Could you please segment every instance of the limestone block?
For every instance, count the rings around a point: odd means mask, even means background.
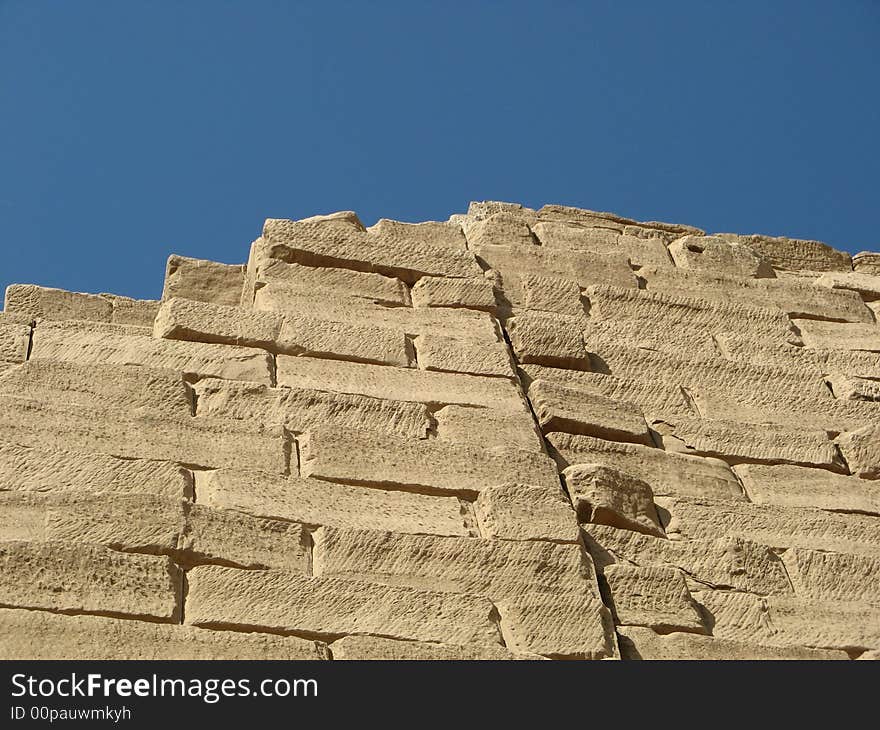
[[[103,293],[99,295],[112,303],[111,323],[135,326],[151,327],[161,302],[154,300],[139,300],[113,294]]]
[[[585,313],[579,284],[573,280],[555,277],[524,273],[520,278],[524,296],[523,305],[527,310],[534,311],[552,313],[570,317],[582,317]]]
[[[675,631],[707,633],[699,612],[691,597],[683,574],[679,569],[659,566],[641,567],[616,564],[605,569],[604,573],[612,603],[612,613],[617,624],[645,626],[665,633]]]
[[[314,571],[316,576],[362,581],[430,590],[486,596],[494,601],[535,593],[554,595],[570,592],[588,593],[599,596],[591,562],[579,545],[531,541],[483,540],[464,537],[445,537],[412,535],[323,527],[314,533]]]
[[[442,277],[422,277],[413,286],[411,292],[413,306],[421,308],[433,307],[462,308],[486,311],[494,314],[497,308],[494,285],[484,277],[459,278],[453,279]]]
[[[162,299],[181,298],[213,304],[234,306],[239,304],[244,278],[244,265],[229,265],[211,261],[186,257],[172,254],[167,262]]]
[[[589,356],[584,346],[582,334],[582,321],[578,319],[543,313],[524,312],[507,321],[506,326],[515,352],[520,363],[532,363],[583,370],[590,370]]]
[[[339,267],[372,272],[399,278],[408,283],[412,283],[422,276],[431,275],[458,277],[479,276],[481,272],[472,253],[398,238],[360,232],[350,227],[272,219],[267,219],[263,228],[263,238],[271,244],[273,257],[293,263]]]
[[[420,369],[438,371],[514,378],[514,373],[510,355],[505,343],[497,342],[487,345],[458,340],[454,338],[426,334],[415,337],[413,344]]]
[[[800,332],[806,347],[813,349],[842,350],[852,350],[872,352],[880,352],[880,327],[874,324],[860,323],[839,323],[800,319],[796,319],[792,321]]]
[[[522,653],[513,653],[499,646],[468,646],[449,644],[440,644],[416,641],[403,641],[374,636],[347,636],[333,642],[330,646],[333,660],[395,660],[467,661],[478,660],[543,660],[541,656]]]
[[[667,247],[677,267],[687,269],[706,270],[732,276],[759,278],[776,278],[771,264],[746,245],[714,236],[685,236],[675,241]]]
[[[139,555],[115,552],[106,548],[92,545],[72,545],[55,542],[8,542],[0,544],[0,601],[4,606],[78,613],[97,613],[132,616],[173,623],[179,621],[181,601],[182,573],[166,556]]]
[[[466,249],[467,244],[461,225],[455,223],[434,221],[413,223],[403,222],[383,218],[365,230],[383,240],[396,240],[409,241],[418,244],[462,250]]]
[[[853,265],[853,270],[858,273],[876,276],[880,274],[880,253],[863,251],[856,254],[852,259]]]
[[[158,338],[267,348],[271,349],[279,338],[283,317],[274,313],[249,310],[237,306],[219,305],[173,297],[163,301],[154,323],[153,336]]]
[[[613,213],[592,211],[569,206],[553,204],[544,206],[536,213],[541,220],[551,220],[574,221],[600,227],[618,228],[618,227],[643,229],[650,232],[664,232],[678,236],[690,234],[702,235],[706,232],[692,226],[654,221],[640,222]]]
[[[847,651],[861,651],[875,647],[880,641],[880,608],[863,603],[806,599],[790,596],[759,597],[743,593],[711,591],[694,594],[694,599],[701,603],[714,621],[713,635],[725,639],[781,647],[803,646],[827,649],[841,649]]]
[[[325,658],[320,643],[302,639],[265,634],[248,634],[230,631],[209,631],[191,627],[86,615],[66,616],[46,612],[15,609],[0,609],[0,658],[7,660],[86,660],[90,661],[133,660],[149,661],[162,660],[316,660]]]
[[[543,452],[543,441],[531,413],[525,410],[507,411],[491,408],[479,408],[455,405],[448,405],[437,410],[432,414],[436,424],[436,435],[439,440],[487,448],[508,447]]]
[[[654,497],[668,537],[685,540],[716,538],[726,536],[740,537],[780,549],[798,547],[872,556],[880,556],[880,534],[877,530],[876,517],[856,514],[843,515],[824,511],[782,507],[700,498],[670,497]]]
[[[665,448],[686,453],[722,458],[731,462],[746,461],[810,465],[842,470],[839,457],[834,445],[823,431],[801,431],[793,428],[772,424],[741,423],[712,419],[680,418],[674,425],[668,426],[655,424],[655,428],[662,433]]]
[[[853,272],[830,272],[822,275],[816,281],[817,285],[835,289],[851,290],[856,292],[866,301],[874,301],[880,299],[880,275],[874,275],[855,271]]]
[[[734,468],[752,502],[756,504],[766,504],[787,507],[812,508],[839,511],[849,511],[880,515],[880,485],[861,479],[833,473],[826,470],[786,465],[741,464]]]
[[[676,632],[662,635],[649,628],[630,626],[622,626],[617,629],[622,658],[626,660],[743,660],[747,661],[766,660],[848,660],[849,656],[844,651],[816,649],[796,646],[784,647],[771,647],[689,633]]]
[[[142,493],[175,498],[192,499],[192,476],[188,470],[171,462],[128,458],[119,458],[102,454],[55,450],[50,451],[0,442],[0,491],[63,492],[79,491],[124,494]]]
[[[460,444],[450,444],[436,440],[414,441],[401,439],[377,432],[362,432],[343,434],[333,429],[318,428],[299,440],[301,475],[325,480],[376,486],[417,487],[451,494],[475,494],[488,487],[513,481],[520,481],[538,486],[554,486],[559,483],[553,460],[540,453],[518,449],[486,449]]]
[[[160,417],[150,413],[134,414],[116,409],[96,409],[43,403],[28,399],[0,395],[0,441],[14,442],[22,446],[48,450],[65,449],[95,452],[115,457],[165,460],[206,468],[224,466],[232,468],[252,468],[282,474],[287,473],[290,447],[289,440],[280,426],[263,427],[258,424],[220,419]]]
[[[499,602],[498,607],[501,614],[501,625],[507,648],[515,652],[527,652],[560,659],[584,659],[593,660],[613,657],[617,651],[611,614],[598,598],[586,593],[569,593],[556,595],[540,594],[527,594],[514,599]]]
[[[743,235],[719,233],[719,237],[746,245],[769,262],[774,268],[792,271],[804,270],[811,271],[852,271],[852,259],[849,254],[834,249],[826,244],[817,241],[796,239],[784,237],[773,237],[755,234],[751,235]]]
[[[275,631],[334,637],[343,634],[379,634],[388,638],[459,644],[494,645],[501,643],[493,605],[486,599],[467,595],[442,593],[328,578],[310,578],[278,570],[248,571],[212,566],[193,568],[188,575],[189,588],[185,620],[189,625],[214,627],[263,628]]]
[[[528,393],[540,425],[545,433],[562,431],[569,433],[586,435],[611,440],[632,442],[648,445],[653,444],[643,413],[639,407],[629,402],[616,400],[578,388],[566,387],[554,382],[540,379],[532,382]]]
[[[850,601],[865,601],[876,605],[880,603],[880,585],[876,579],[880,568],[880,558],[794,548],[783,553],[782,558],[796,594],[801,597],[825,600]]]
[[[844,400],[875,402],[880,402],[880,381],[861,377],[832,374],[826,378],[826,382],[830,385],[836,398]]]
[[[296,222],[316,224],[326,224],[329,226],[340,226],[362,232],[366,230],[355,211],[338,211],[333,213],[316,215],[301,219]]]
[[[46,539],[46,495],[34,492],[0,492],[0,541],[6,542],[13,541],[19,541],[38,542]]]
[[[623,234],[617,231],[599,227],[585,227],[562,222],[548,221],[541,221],[531,226],[535,235],[544,247],[586,251],[597,253],[620,253],[629,258],[633,266],[671,266],[671,261],[662,238],[646,238]]]
[[[346,528],[385,530],[403,533],[467,536],[469,532],[462,516],[458,498],[435,496],[353,486],[309,479],[283,478],[253,471],[243,472],[223,469],[211,472],[200,472],[196,475],[199,503],[221,509],[232,510],[259,517],[298,522],[310,525],[329,525]]]
[[[507,379],[375,366],[368,364],[279,355],[277,359],[277,379],[279,385],[295,388],[307,388],[403,401],[440,404],[453,404],[497,408],[508,412],[524,410],[525,406],[521,395],[514,384]]]
[[[576,542],[580,536],[576,516],[565,494],[559,489],[512,483],[488,488],[480,492],[474,505],[475,512],[481,535],[485,538],[508,540],[545,540],[559,542]]]
[[[839,436],[837,441],[850,473],[865,479],[880,479],[880,426],[872,425],[853,431],[844,433]]]
[[[8,363],[15,363],[22,362],[27,359],[30,343],[32,325],[28,323],[13,321],[4,317],[0,319],[0,361]]]
[[[512,246],[532,246],[538,243],[527,224],[520,217],[502,212],[498,212],[481,219],[470,221],[465,228],[469,246],[497,245]]]
[[[304,388],[275,388],[259,383],[247,383],[207,378],[197,382],[193,387],[197,400],[197,415],[218,418],[255,420],[266,425],[279,424],[292,433],[301,433],[322,425],[332,425],[344,431],[364,429],[385,431],[417,439],[425,438],[430,425],[430,416],[426,407],[422,404]]]
[[[211,377],[269,383],[272,359],[268,353],[259,349],[212,344],[163,340],[150,337],[149,333],[135,334],[118,326],[92,326],[88,323],[42,322],[34,331],[31,358],[37,360],[61,360],[86,364],[135,365],[176,370],[188,376]]]
[[[100,322],[108,322],[112,320],[113,305],[109,300],[99,295],[71,292],[59,289],[28,285],[13,284],[6,288],[4,311],[8,313],[19,314],[35,319],[48,320],[88,320]]]
[[[586,436],[552,433],[547,436],[561,467],[582,463],[597,463],[618,469],[644,481],[650,486],[655,495],[705,496],[734,500],[745,500],[741,487],[727,464],[718,459],[697,457],[669,452],[636,444],[613,442]]]
[[[681,569],[696,586],[741,590],[759,594],[787,594],[792,590],[782,564],[770,547],[738,537],[710,537],[686,540],[670,540],[602,525],[590,524],[583,526],[584,541],[598,569],[602,570],[608,565],[617,563],[625,565],[652,566],[669,566]]]
[[[309,317],[285,316],[276,349],[287,354],[348,360],[405,367],[410,366],[412,359],[411,349],[404,332],[386,328],[322,320]]]
[[[580,521],[597,523],[662,537],[664,533],[653,500],[653,492],[647,483],[631,475],[613,468],[597,464],[578,464],[567,468],[563,472],[564,480]]]

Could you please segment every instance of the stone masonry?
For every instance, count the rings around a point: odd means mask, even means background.
[[[880,646],[880,253],[850,256],[819,242],[761,235],[707,234],[699,229],[553,205],[535,211],[512,203],[480,202],[446,222],[406,223],[383,219],[367,229],[351,211],[296,221],[268,219],[243,266],[171,256],[160,302],[12,284],[7,290],[0,333],[0,659],[849,659],[878,657]]]

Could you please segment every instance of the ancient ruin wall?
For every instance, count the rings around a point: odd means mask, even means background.
[[[296,221],[268,219],[243,266],[171,256],[160,303],[18,285],[9,287],[0,321],[0,657],[5,658],[485,658],[868,658],[880,645],[880,254],[847,255],[819,242],[705,231],[558,206],[533,210],[505,203],[475,203],[448,221],[413,224],[384,220],[369,228],[348,212]]]

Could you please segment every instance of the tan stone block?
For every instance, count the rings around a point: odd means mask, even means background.
[[[613,563],[642,566],[667,566],[681,569],[693,583],[692,588],[709,586],[714,588],[733,589],[762,594],[791,594],[792,589],[780,560],[768,546],[738,537],[712,537],[684,540],[670,540],[602,525],[589,524],[583,526],[584,542],[599,570]]]
[[[27,358],[30,345],[31,331],[31,325],[27,323],[15,322],[2,318],[0,322],[0,361],[11,363],[23,362]]]
[[[542,313],[524,312],[508,320],[506,324],[513,348],[520,362],[584,370],[590,370],[589,356],[584,346],[582,331],[583,323],[580,319]]]
[[[543,440],[536,426],[533,416],[527,410],[508,411],[491,408],[482,408],[454,405],[449,405],[439,409],[432,414],[435,421],[437,438],[442,441],[483,447],[489,449],[498,447],[523,449],[544,452]]]
[[[597,464],[578,464],[564,469],[563,476],[569,493],[580,521],[597,523],[662,537],[664,533],[653,500],[653,492],[647,483],[631,475],[613,468]]]
[[[109,300],[99,295],[79,293],[33,285],[12,284],[6,289],[4,309],[5,313],[20,314],[33,319],[50,320],[88,320],[100,322],[111,322],[113,306]]]
[[[524,273],[520,278],[524,296],[523,306],[530,311],[534,311],[559,314],[570,317],[583,317],[585,313],[580,286],[576,281],[563,278]]]
[[[877,276],[880,275],[880,253],[863,251],[856,254],[852,259],[853,265],[853,270],[859,273]]]
[[[34,332],[31,360],[61,360],[84,364],[137,365],[175,370],[189,376],[212,377],[270,383],[272,356],[260,349],[201,343],[153,339],[148,331],[136,333],[120,325],[106,325],[95,326],[89,323],[63,322],[41,322]]]
[[[386,328],[339,322],[289,315],[284,318],[277,346],[278,351],[293,355],[349,360],[366,363],[382,364],[409,368],[413,359],[411,348],[403,331]]]
[[[0,541],[6,542],[13,541],[31,541],[38,542],[46,539],[46,497],[43,493],[27,492],[0,492]]]
[[[465,228],[469,246],[497,245],[512,246],[532,246],[538,244],[529,227],[519,216],[502,212],[498,212],[479,219],[469,221]]]
[[[770,263],[743,244],[712,236],[686,236],[671,243],[667,248],[678,268],[713,271],[733,276],[760,278],[775,278],[775,274]]]
[[[505,660],[544,660],[541,656],[522,653],[514,653],[500,647],[490,646],[468,646],[448,644],[440,644],[416,641],[403,641],[374,636],[347,636],[333,642],[330,646],[333,660],[424,660],[438,661]]]
[[[545,540],[559,542],[578,542],[579,530],[575,513],[562,490],[512,483],[488,488],[480,492],[474,505],[481,535],[485,538],[508,540]]]
[[[641,567],[616,564],[606,568],[604,573],[612,603],[612,612],[617,624],[646,626],[663,632],[678,631],[707,633],[699,612],[691,597],[683,573],[677,568],[657,566]]]
[[[644,415],[639,407],[629,402],[616,400],[585,390],[564,386],[554,382],[539,379],[531,383],[528,394],[542,430],[546,433],[559,431],[596,437],[611,440],[632,442],[647,445],[653,444]]]
[[[880,606],[880,584],[876,579],[880,572],[880,558],[831,552],[792,548],[783,553],[782,558],[796,595],[806,598],[843,601],[863,601]]]
[[[832,389],[835,397],[839,399],[872,402],[880,402],[880,381],[861,377],[832,374],[827,377],[826,381]]]
[[[375,224],[366,229],[368,233],[384,240],[398,240],[412,242],[418,244],[443,247],[453,249],[464,250],[468,246],[461,225],[455,223],[433,221],[413,223],[404,222],[381,218]]]
[[[797,646],[785,647],[770,647],[688,633],[676,632],[662,635],[649,628],[630,626],[622,626],[617,629],[622,658],[626,660],[744,660],[748,661],[765,660],[848,660],[849,656],[844,651],[813,649]]]
[[[293,521],[307,524],[395,531],[402,533],[451,535],[468,535],[458,498],[444,497],[360,487],[309,479],[283,478],[255,472],[218,471],[197,473],[197,487],[200,504],[241,512],[259,517]]]
[[[212,566],[196,567],[188,573],[189,589],[187,599],[186,624],[213,627],[266,628],[274,631],[333,637],[343,634],[379,634],[388,638],[459,644],[494,645],[501,643],[493,605],[486,599],[467,595],[442,593],[328,578],[310,578],[278,570],[248,571]]]
[[[103,292],[100,296],[110,301],[112,305],[111,322],[124,325],[148,327],[152,327],[160,302],[155,300],[139,300]]]
[[[490,345],[458,340],[454,338],[427,334],[418,336],[413,341],[419,368],[425,370],[462,373],[467,374],[515,378],[510,353],[505,343],[497,342]]]
[[[829,322],[801,319],[792,320],[800,332],[806,347],[813,349],[844,350],[851,350],[873,352],[880,352],[880,328],[876,324],[860,323],[847,323]]]
[[[314,533],[314,570],[316,576],[362,581],[422,589],[484,596],[494,601],[535,593],[554,595],[572,592],[599,595],[592,564],[579,545],[532,541],[485,540],[463,537],[446,537],[398,534],[387,532],[355,530],[324,527]]]
[[[880,515],[880,485],[861,479],[833,473],[826,470],[786,465],[743,464],[734,468],[752,502],[787,507],[824,509],[828,510],[861,512]]]
[[[855,475],[864,479],[880,479],[880,426],[870,425],[860,429],[842,434],[838,437],[837,442],[851,474]]]
[[[234,306],[239,304],[244,280],[244,265],[229,265],[211,261],[186,257],[172,254],[167,262],[162,301],[176,297],[213,304]]]
[[[86,660],[90,661],[129,660],[153,661],[158,660],[315,660],[324,658],[322,646],[316,642],[267,634],[248,634],[230,631],[209,631],[191,627],[86,615],[67,616],[38,611],[14,609],[0,609],[0,658],[7,660]]]
[[[0,491],[64,492],[79,491],[119,494],[145,493],[168,497],[192,499],[192,476],[189,471],[171,462],[117,457],[100,454],[57,450],[49,451],[0,442]]]
[[[422,308],[432,307],[449,308],[462,308],[485,311],[494,314],[497,308],[495,290],[492,282],[483,277],[458,278],[454,279],[443,277],[423,277],[414,284],[411,291],[413,307]]]
[[[765,236],[756,234],[746,235],[719,233],[717,236],[746,245],[759,255],[769,261],[774,268],[792,271],[802,270],[815,271],[852,271],[852,259],[849,254],[834,249],[826,244],[817,241]]]
[[[167,557],[121,553],[97,546],[46,542],[0,542],[0,602],[5,606],[68,612],[96,613],[142,617],[165,622],[176,622],[180,614],[182,573]]]
[[[415,441],[401,439],[377,432],[362,432],[343,434],[333,429],[315,429],[299,440],[301,475],[332,481],[377,486],[395,485],[405,488],[413,487],[453,494],[475,494],[488,487],[517,480],[539,486],[554,486],[559,483],[554,463],[546,455],[519,449],[487,449],[460,444],[451,444],[434,440]]]
[[[532,226],[532,230],[544,247],[557,248],[607,254],[620,253],[629,258],[633,266],[672,266],[664,241],[660,238],[646,238],[623,234],[617,231],[599,227],[585,227],[568,223],[551,221],[540,221]]]
[[[692,226],[654,221],[640,222],[613,213],[592,211],[569,206],[553,204],[543,206],[537,213],[541,220],[551,220],[574,221],[600,227],[610,227],[639,228],[651,232],[673,234],[677,236],[689,234],[704,235],[705,232]]]
[[[817,285],[835,289],[839,289],[855,291],[866,301],[874,301],[880,299],[880,276],[856,272],[831,272],[824,274],[815,281]]]
[[[171,298],[163,301],[155,320],[153,331],[153,337],[174,340],[183,340],[272,349],[279,338],[283,318],[275,313],[250,310],[235,306],[219,305],[178,298]]]
[[[733,500],[745,500],[739,483],[727,464],[718,459],[689,456],[640,445],[607,441],[587,436],[554,433],[547,436],[561,467],[582,463],[599,463],[624,471],[648,483],[655,495],[675,495],[715,497]]]

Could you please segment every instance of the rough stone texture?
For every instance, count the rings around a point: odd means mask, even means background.
[[[171,256],[160,302],[23,285],[10,285],[0,323],[0,659],[331,659],[454,660],[569,659],[877,659],[880,648],[880,253],[851,256],[814,240],[726,234],[559,205],[532,208],[484,200],[443,222],[406,223],[384,219],[367,229],[352,210],[264,223],[242,266]]]

